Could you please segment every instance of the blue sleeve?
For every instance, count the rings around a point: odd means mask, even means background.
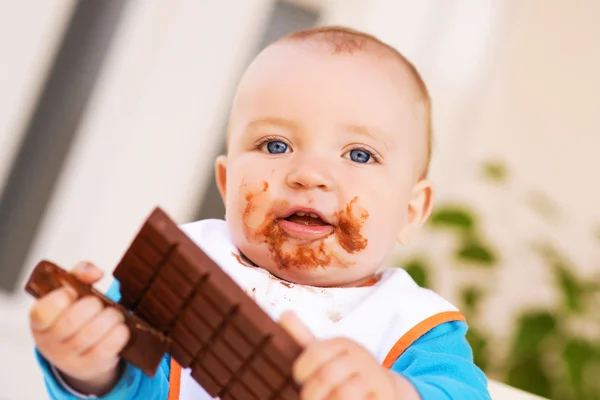
[[[416,341],[396,360],[391,369],[407,378],[416,388],[423,400],[491,400],[487,387],[487,379],[484,373],[474,364],[472,350],[465,336],[468,328],[466,323],[459,320],[442,324],[431,330]]]
[[[109,393],[101,397],[89,396],[83,396],[78,394],[66,386],[55,373],[55,369],[43,357],[36,348],[35,352],[38,362],[43,372],[44,379],[48,394],[52,400],[69,400],[90,399],[113,400],[139,399],[156,400],[166,400],[168,396],[169,386],[170,362],[170,357],[166,354],[161,362],[155,376],[151,378],[144,374],[136,367],[127,362],[123,374],[116,385]],[[119,283],[115,279],[105,295],[115,301],[120,299]]]

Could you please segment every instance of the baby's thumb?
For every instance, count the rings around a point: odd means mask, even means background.
[[[87,284],[92,284],[100,280],[103,275],[103,271],[92,264],[88,262],[79,262],[72,268],[71,273],[80,281]]]
[[[279,322],[282,327],[288,331],[297,342],[301,345],[305,347],[309,345],[316,340],[316,339],[312,333],[308,328],[298,317],[294,312],[288,311],[283,313],[281,317]]]

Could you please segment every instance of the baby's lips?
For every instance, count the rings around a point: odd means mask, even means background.
[[[295,214],[303,216],[310,216],[314,218],[319,218],[325,223],[330,225],[334,225],[332,218],[323,213],[316,209],[309,207],[298,206],[294,206],[287,209],[280,214],[280,219],[285,219],[290,217]]]

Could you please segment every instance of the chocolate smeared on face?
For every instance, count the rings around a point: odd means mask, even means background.
[[[246,206],[242,215],[244,230],[245,235],[247,239],[250,239],[252,233],[248,221],[250,214],[254,211],[255,207],[254,202],[253,203],[254,194],[250,192],[245,193]]]
[[[331,250],[327,251],[325,244],[322,240],[317,243],[303,244],[294,245],[292,250],[285,249],[285,244],[289,242],[289,238],[278,223],[278,218],[283,210],[289,208],[290,204],[286,201],[277,201],[267,215],[263,224],[258,230],[256,234],[257,239],[268,245],[269,251],[273,260],[280,269],[313,269],[330,265],[333,263],[341,264],[342,262],[335,256]]]
[[[362,250],[365,249],[369,240],[361,235],[360,230],[369,216],[368,210],[356,210],[361,214],[358,216],[353,216],[353,208],[358,200],[358,197],[354,197],[346,206],[345,209],[336,212],[335,215],[338,219],[337,234],[337,239],[340,245],[349,253],[353,254]]]
[[[263,191],[255,194],[245,193],[246,205],[243,215],[244,227],[246,237],[267,244],[271,257],[279,269],[313,269],[331,266],[344,267],[352,264],[336,255],[335,249],[325,243],[326,238],[335,234],[340,245],[347,253],[353,254],[366,248],[368,241],[360,232],[369,214],[366,210],[357,208],[358,196],[351,200],[343,209],[336,212],[333,217],[338,221],[331,233],[316,241],[305,243],[290,244],[290,237],[282,228],[279,223],[282,213],[290,208],[290,202],[281,200],[273,202],[262,223],[257,229],[251,229],[249,222],[249,216],[256,209],[255,196],[267,191],[269,184],[265,181]]]
[[[252,212],[256,211],[256,205],[254,201],[254,198],[256,194],[251,191],[247,191],[245,195],[246,205],[242,215],[243,224],[244,228],[244,232],[247,239],[250,239],[252,236],[252,230],[249,223],[249,219]],[[267,193],[269,186],[268,182],[263,180],[263,187],[262,191],[257,194],[263,193]],[[242,184],[243,187],[246,186],[243,182]]]

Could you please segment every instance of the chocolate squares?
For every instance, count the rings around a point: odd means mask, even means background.
[[[124,358],[150,375],[154,374],[158,363],[155,354],[167,352],[184,368],[190,368],[192,377],[213,397],[239,400],[298,399],[299,388],[291,378],[292,364],[302,350],[299,344],[271,318],[158,207],[146,221],[115,269],[113,275],[120,283],[121,296],[120,304],[116,305],[90,287],[86,293],[101,296],[107,305],[119,307],[132,320],[138,321],[131,326],[132,339],[122,354]],[[32,292],[42,276],[34,271],[27,289]],[[134,329],[146,332],[145,336],[133,334]],[[145,351],[153,357],[142,355]],[[65,277],[61,279],[71,284]]]
[[[291,378],[291,365],[301,351],[301,347],[276,323],[160,209],[156,209],[147,220],[115,270],[114,275],[120,282],[123,295],[121,303],[172,340],[169,353],[184,368],[191,368],[193,376],[212,397],[236,399],[269,399],[288,398],[291,393],[298,394],[298,388]]]

